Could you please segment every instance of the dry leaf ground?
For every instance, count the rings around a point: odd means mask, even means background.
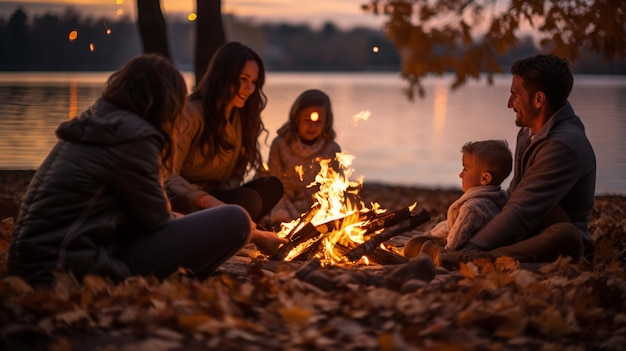
[[[148,277],[134,277],[116,285],[96,276],[88,276],[80,285],[67,275],[59,274],[55,284],[48,289],[35,289],[5,271],[6,253],[13,225],[13,218],[5,218],[0,225],[0,350],[372,350],[623,350],[626,343],[625,218],[626,200],[625,196],[597,196],[589,229],[595,246],[587,257],[576,262],[565,259],[542,265],[521,265],[509,258],[499,258],[495,263],[479,260],[464,265],[457,271],[437,270],[434,279],[408,279],[401,284],[389,285],[387,277],[398,272],[394,266],[324,267],[313,271],[305,282],[294,276],[304,263],[268,261],[250,245],[222,266],[215,275],[201,282],[182,271],[163,281]],[[415,236],[444,218],[447,206],[461,194],[455,190],[431,190],[366,183],[361,194],[365,202],[375,201],[391,211],[418,201],[431,213],[431,221],[410,234]],[[0,198],[5,204],[20,199],[32,173],[0,172]],[[402,238],[396,238],[395,245],[402,246]],[[2,211],[12,210],[10,205],[3,205]]]

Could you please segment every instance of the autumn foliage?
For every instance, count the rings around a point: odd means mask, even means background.
[[[416,90],[421,95],[425,94],[420,81],[428,74],[440,75],[448,71],[456,72],[456,78],[452,87],[459,87],[469,79],[479,79],[482,72],[486,74],[488,82],[492,83],[493,75],[504,71],[496,59],[517,47],[520,37],[535,33],[540,49],[568,59],[574,63],[585,52],[603,54],[607,61],[626,59],[626,1],[593,0],[589,1],[571,0],[546,1],[542,0],[483,1],[477,0],[462,1],[436,0],[370,0],[362,5],[364,11],[389,17],[384,28],[386,34],[395,44],[402,61],[401,74],[411,84],[407,92],[411,98]]]
[[[575,262],[565,258],[548,264],[525,265],[504,256],[493,262],[479,259],[462,265],[458,271],[437,270],[433,280],[409,274],[397,284],[390,285],[388,277],[401,271],[392,266],[321,267],[312,273],[315,279],[300,280],[294,276],[304,263],[269,261],[252,246],[248,246],[226,263],[210,278],[200,282],[183,269],[162,281],[149,277],[132,277],[117,285],[97,276],[89,276],[79,283],[67,274],[59,273],[52,287],[34,288],[16,276],[5,276],[6,250],[13,225],[13,218],[2,220],[0,246],[0,349],[104,350],[173,350],[177,349],[262,350],[327,350],[334,349],[389,350],[428,349],[439,350],[597,349],[618,350],[623,348],[626,332],[626,235],[626,198],[622,196],[598,196],[589,228],[595,245],[592,254]],[[444,191],[366,184],[362,192],[365,201],[379,201],[384,208],[397,208],[417,200],[430,209],[432,224],[442,219],[448,206],[458,195],[458,191]]]

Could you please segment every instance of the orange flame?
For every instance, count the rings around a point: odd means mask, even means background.
[[[336,158],[342,170],[337,171],[330,167],[331,159],[320,160],[321,171],[316,175],[315,181],[308,186],[319,185],[319,190],[315,194],[314,214],[310,222],[315,226],[334,221],[340,223],[338,228],[334,228],[331,232],[323,233],[322,238],[314,238],[297,246],[284,259],[288,261],[296,257],[317,240],[322,240],[320,249],[316,255],[324,264],[343,264],[347,263],[342,252],[336,249],[337,244],[347,247],[364,242],[364,235],[366,231],[362,226],[366,223],[361,216],[364,212],[373,211],[378,214],[384,212],[377,203],[373,203],[371,210],[365,206],[358,196],[358,191],[362,184],[362,179],[355,181],[349,180],[353,170],[351,166],[354,156],[344,153],[337,153]],[[307,223],[300,223],[300,218],[288,223],[281,223],[281,230],[277,235],[285,237],[293,230]]]
[[[302,165],[298,165],[294,167],[295,172],[298,174],[300,181],[303,181],[304,172],[303,167]]]

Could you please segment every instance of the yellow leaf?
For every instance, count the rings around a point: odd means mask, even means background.
[[[378,341],[379,349],[383,351],[391,351],[395,350],[394,345],[393,338],[392,334],[386,332],[384,333],[383,333],[379,336]]]
[[[182,315],[177,315],[177,324],[182,328],[186,330],[193,330],[204,323],[212,318],[208,316],[203,314],[186,314]]]
[[[288,308],[283,308],[279,309],[279,312],[285,321],[289,323],[299,324],[303,324],[307,322],[310,318],[312,314],[311,311],[307,310],[298,307]]]
[[[470,268],[468,267],[466,263],[462,262],[461,261],[459,270],[457,271],[466,277],[470,278],[474,278],[476,275],[474,271]]]
[[[519,261],[513,259],[513,258],[505,256],[502,256],[497,258],[495,263],[496,269],[500,270],[509,271],[517,270],[519,267]]]

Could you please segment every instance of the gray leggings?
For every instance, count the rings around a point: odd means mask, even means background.
[[[249,241],[251,229],[250,224],[250,217],[242,207],[235,205],[225,205],[215,208],[202,210],[171,221],[163,227],[142,237],[127,249],[123,258],[133,274],[153,275],[159,278],[164,278],[175,272],[180,267],[191,270],[197,276],[201,278],[206,277],[222,263],[232,256]]]

